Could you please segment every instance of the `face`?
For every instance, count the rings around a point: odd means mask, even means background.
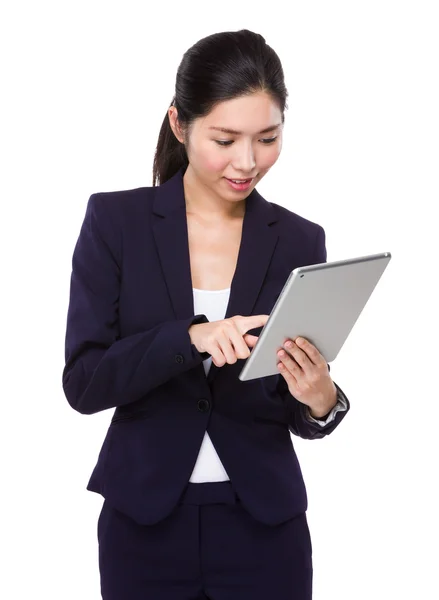
[[[185,142],[189,163],[184,178],[190,184],[192,189],[198,187],[206,194],[208,188],[212,195],[226,201],[242,200],[248,196],[252,190],[278,159],[282,145],[282,134],[281,111],[269,95],[262,92],[247,96],[221,102],[205,117],[197,119],[191,127],[188,138],[184,138],[178,126],[176,107],[169,108],[170,125],[179,141]],[[250,186],[244,189],[237,189],[229,183],[227,179],[241,180],[252,178]],[[220,128],[236,131],[236,133],[220,131]]]

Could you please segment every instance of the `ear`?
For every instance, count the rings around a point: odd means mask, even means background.
[[[171,106],[168,110],[168,116],[171,128],[174,134],[180,143],[184,143],[184,139],[181,130],[178,120],[178,112],[175,106]]]

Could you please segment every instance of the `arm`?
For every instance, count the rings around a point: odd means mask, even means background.
[[[310,414],[310,410],[308,406],[298,401],[289,391],[287,383],[282,376],[279,376],[278,391],[285,402],[290,406],[291,410],[290,430],[295,434],[306,439],[317,439],[325,436],[332,432],[346,415],[350,408],[349,400],[339,386],[334,382],[337,389],[337,404],[331,409],[329,413],[317,419]],[[319,264],[327,261],[326,238],[324,229],[319,226],[317,233],[314,251],[312,260],[309,264]],[[328,364],[328,369],[330,372],[330,365]]]
[[[73,254],[70,293],[65,343],[65,366],[62,376],[63,389],[68,402],[74,409],[83,414],[89,414],[136,401],[154,388],[202,363],[210,354],[200,353],[191,342],[188,329],[194,323],[209,322],[205,315],[191,316],[184,320],[164,322],[144,332],[120,338],[118,319],[118,310],[120,279],[120,269],[116,255],[115,243],[104,239],[102,224],[107,217],[96,193],[89,198],[85,217]],[[106,232],[112,231],[107,221]]]

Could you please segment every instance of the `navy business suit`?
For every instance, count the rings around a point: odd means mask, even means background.
[[[124,191],[91,194],[74,254],[67,324],[63,386],[69,404],[80,413],[89,414],[111,408],[115,410],[87,489],[101,494],[109,505],[140,524],[152,525],[169,516],[187,487],[206,428],[241,502],[250,515],[264,524],[276,525],[307,511],[307,496],[301,472],[289,432],[311,440],[331,434],[348,412],[338,412],[333,422],[323,427],[306,419],[306,407],[291,395],[281,374],[245,382],[237,378],[245,360],[218,368],[213,363],[206,378],[202,363],[210,354],[198,352],[188,333],[189,325],[208,321],[205,315],[194,315],[182,167],[169,181],[157,187],[145,187]],[[240,250],[225,319],[235,315],[269,314],[288,276],[294,267],[327,261],[323,228],[265,199],[254,189],[247,198]],[[258,334],[262,328],[250,332]]]

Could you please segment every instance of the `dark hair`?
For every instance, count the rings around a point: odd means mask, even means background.
[[[279,57],[267,43],[262,35],[244,29],[234,32],[224,32],[216,33],[201,39],[186,51],[177,70],[174,98],[170,105],[177,107],[179,124],[187,142],[191,126],[195,119],[205,116],[221,101],[248,95],[261,91],[269,94],[278,104],[282,114],[283,124],[288,93],[285,86],[283,69]],[[180,168],[188,166],[188,158],[185,145],[178,140],[171,128],[167,111],[161,127],[154,157],[153,172],[153,186],[162,184],[172,177]]]

